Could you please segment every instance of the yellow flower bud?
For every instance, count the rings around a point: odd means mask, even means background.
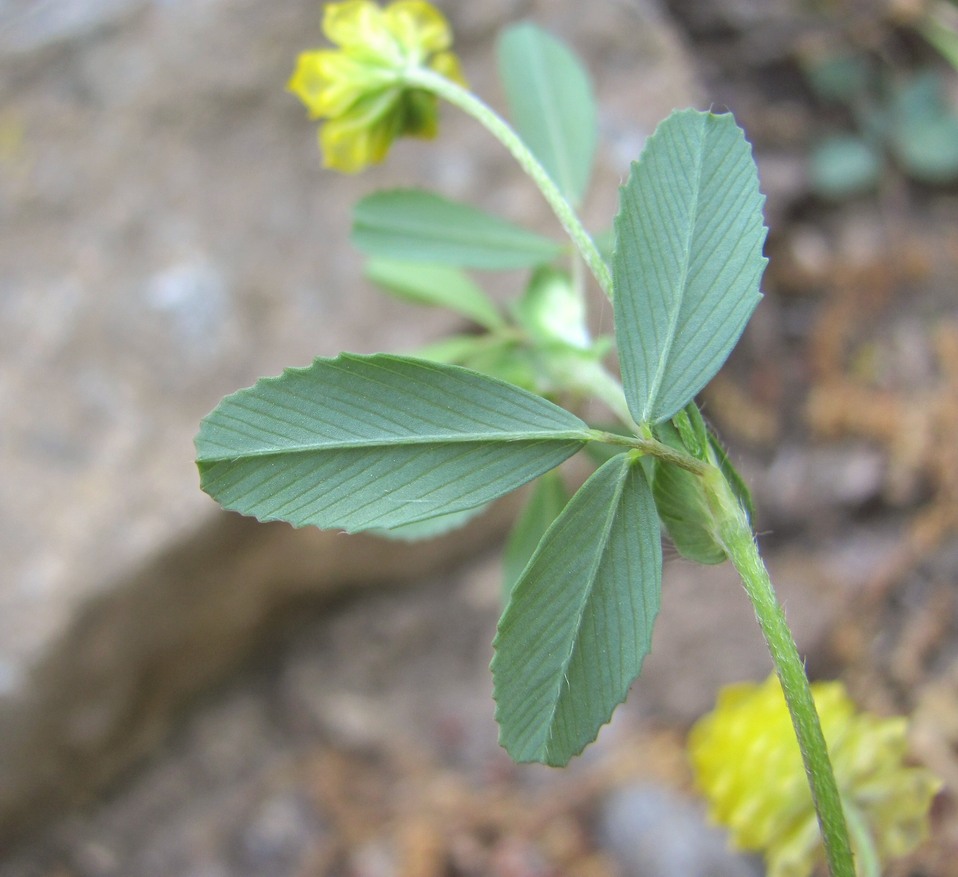
[[[400,136],[434,137],[437,129],[437,97],[425,90],[407,85],[406,75],[414,69],[428,69],[464,85],[458,59],[450,50],[453,35],[444,16],[426,0],[397,0],[384,8],[369,0],[350,0],[326,4],[322,31],[337,48],[302,52],[287,87],[302,100],[312,118],[328,120],[319,135],[325,166],[346,172],[355,172],[384,159],[393,141]]]
[[[698,722],[690,733],[689,750],[697,784],[709,802],[710,817],[729,829],[732,842],[740,849],[765,853],[768,877],[807,877],[824,858],[822,842],[799,750],[778,678],[773,676],[760,685],[746,683],[729,686],[720,692],[716,709]],[[942,783],[925,768],[905,765],[907,723],[904,718],[885,719],[856,710],[841,682],[813,683],[812,692],[851,831],[853,849],[861,858],[865,842],[883,862],[910,852],[927,836],[929,808]]]

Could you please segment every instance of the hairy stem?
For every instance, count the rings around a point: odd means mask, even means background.
[[[432,92],[472,116],[503,144],[538,187],[565,230],[569,235],[594,277],[610,300],[614,294],[611,274],[592,238],[585,229],[575,212],[539,161],[513,129],[497,114],[473,93],[454,82],[428,69],[416,67],[406,73],[406,83]]]
[[[710,481],[709,491],[717,502],[720,524],[719,539],[740,576],[753,606],[778,674],[801,751],[824,841],[827,861],[832,877],[856,877],[843,808],[805,670],[746,517],[720,472],[655,440],[592,431],[596,440],[625,445],[674,463]],[[536,184],[608,298],[614,297],[611,272],[573,209],[544,168],[513,129],[504,120],[470,91],[427,69],[415,68],[407,74],[407,83],[431,91],[475,118],[506,147]],[[623,410],[610,386],[601,381],[600,393],[624,421],[632,423],[628,410]]]
[[[855,877],[855,870],[842,803],[803,663],[798,651],[747,519],[724,482],[713,493],[721,507],[720,541],[739,574],[753,606],[780,680],[802,756],[823,838],[828,866],[832,877]]]

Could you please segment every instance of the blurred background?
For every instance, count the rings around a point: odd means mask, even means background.
[[[517,503],[507,500],[460,532],[415,545],[259,524],[218,510],[198,489],[191,442],[200,419],[224,394],[321,354],[407,350],[457,327],[454,318],[389,300],[362,279],[362,259],[348,244],[349,210],[358,197],[383,186],[419,184],[554,234],[552,217],[508,157],[471,121],[445,108],[438,141],[398,143],[385,165],[353,179],[321,170],[313,125],[285,87],[298,51],[320,45],[321,4],[312,0],[0,0],[0,874],[4,877],[139,877],[544,875],[761,875],[761,861],[728,852],[691,789],[683,736],[727,682],[763,678],[771,668],[746,599],[727,567],[698,568],[667,553],[662,612],[643,675],[597,744],[565,771],[513,765],[497,747],[488,664],[499,605],[500,548]],[[603,136],[585,223],[598,232],[610,226],[619,186],[656,123],[676,107],[731,109],[755,146],[770,227],[765,297],[732,359],[701,400],[754,491],[763,548],[813,678],[842,678],[862,708],[912,716],[912,755],[944,778],[931,840],[891,874],[950,875],[958,852],[958,306],[958,10],[951,2],[823,0],[596,0],[444,2],[471,87],[501,110],[494,58],[497,31],[529,18],[572,45],[593,74]],[[507,273],[496,279],[497,295],[515,294],[524,278]],[[612,317],[597,298],[594,319],[607,329]]]

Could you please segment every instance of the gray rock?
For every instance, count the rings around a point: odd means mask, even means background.
[[[375,773],[382,795],[407,810],[429,806],[421,790],[435,782],[448,793],[462,781],[484,804],[527,792],[555,817],[556,805],[582,812],[583,803],[570,788],[606,789],[610,770],[629,759],[643,739],[636,732],[688,723],[714,704],[715,686],[767,673],[768,658],[740,585],[720,567],[702,568],[676,561],[667,566],[663,610],[658,621],[652,655],[628,699],[594,745],[562,771],[531,765],[513,766],[498,745],[488,666],[500,595],[500,554],[493,549],[450,572],[421,577],[416,587],[367,591],[326,612],[300,611],[293,629],[277,637],[265,655],[201,701],[139,771],[131,771],[100,800],[59,820],[13,858],[0,860],[2,877],[30,877],[66,873],[82,877],[251,877],[317,872],[336,847],[360,873],[395,873],[399,855],[388,823],[366,840],[342,844],[329,800],[316,789],[327,756],[349,754],[360,800],[369,793],[364,771]],[[653,877],[672,862],[677,875],[703,873],[684,869],[687,862],[714,863],[717,875],[750,875],[703,821],[701,806],[664,787],[633,783],[606,798],[595,824],[604,848],[619,861],[623,873]],[[827,581],[820,570],[835,564],[813,556],[791,557],[771,556],[773,571],[791,611],[803,649],[821,631],[823,598],[854,571],[848,562]],[[541,854],[520,834],[499,849],[505,863],[546,871]],[[451,826],[464,814],[453,807]]]
[[[122,22],[124,18],[148,5],[148,0],[1,0],[0,5],[0,51],[5,55],[25,53],[82,39]]]
[[[615,859],[623,877],[758,877],[764,872],[757,862],[729,850],[724,833],[707,824],[702,807],[665,788],[644,784],[624,787],[611,794],[602,807],[598,819],[597,832],[601,843]]]
[[[784,527],[803,521],[814,520],[826,510],[834,517],[841,513],[862,508],[881,497],[887,464],[882,452],[864,443],[847,442],[808,447],[783,442],[769,465],[765,467],[755,480],[761,499],[763,512],[771,526]]]
[[[704,567],[676,557],[667,561],[663,572],[662,607],[656,623],[651,650],[630,695],[630,703],[644,717],[687,726],[713,708],[719,687],[744,680],[761,680],[772,672],[771,658],[738,575],[729,563]],[[834,619],[842,617],[853,598],[865,589],[890,558],[895,541],[886,534],[845,532],[806,549],[762,550],[773,584],[801,654],[808,657],[810,674],[821,672],[818,661],[827,654]]]
[[[417,312],[380,296],[360,280],[360,260],[347,244],[349,206],[360,193],[380,186],[419,183],[552,229],[536,194],[473,122],[447,110],[444,136],[435,144],[399,144],[387,165],[356,180],[321,171],[312,123],[284,87],[297,51],[320,43],[318,3],[202,2],[7,2],[0,6],[0,404],[5,415],[0,444],[0,808],[0,834],[31,826],[37,814],[86,795],[154,745],[181,703],[233,666],[282,606],[303,594],[326,595],[368,582],[407,579],[463,556],[502,530],[504,516],[488,518],[460,536],[421,548],[257,525],[221,514],[198,490],[191,443],[199,420],[222,395],[265,375],[339,350],[407,349],[454,326],[446,314]],[[603,105],[622,105],[622,137],[639,142],[654,120],[693,100],[687,55],[651,3],[602,4],[584,20],[578,3],[521,3],[521,12],[555,28],[588,57]],[[466,14],[460,46],[469,76],[497,102],[489,29],[515,17],[518,5],[503,1]],[[597,173],[596,224],[608,225],[622,168],[607,154]],[[635,54],[636,38],[663,49],[657,55]]]
[[[378,753],[385,763],[397,753],[426,753],[411,775],[425,771],[432,758],[480,776],[506,758],[497,747],[488,663],[500,592],[498,551],[492,550],[456,570],[436,575],[420,574],[417,588],[370,591],[322,613],[303,606],[292,629],[276,635],[263,659],[249,664],[219,690],[206,695],[173,735],[154,746],[149,762],[112,788],[101,800],[59,819],[10,858],[0,857],[0,873],[7,877],[29,877],[61,871],[83,877],[278,877],[313,872],[330,850],[344,848],[328,805],[317,791],[318,767],[331,744],[340,753]],[[396,854],[373,838],[368,844],[349,844],[356,868],[366,873],[394,862]],[[393,772],[385,769],[381,782],[387,787]]]
[[[255,811],[247,815],[247,821],[239,835],[236,847],[236,858],[239,869],[251,874],[266,873],[279,877],[299,874],[311,851],[320,844],[323,833],[312,804],[304,795],[279,791],[256,804]]]

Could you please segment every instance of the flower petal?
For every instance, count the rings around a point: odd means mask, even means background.
[[[382,30],[382,10],[371,0],[344,0],[344,2],[335,2],[327,3],[324,9],[322,29],[327,38],[336,45],[346,48],[364,45],[373,31]]]
[[[432,70],[450,80],[455,82],[464,87],[467,87],[467,81],[462,71],[458,57],[453,52],[440,52],[431,58],[428,65]]]
[[[423,89],[403,86],[410,68],[430,68],[452,80],[465,83],[456,57],[447,50],[453,40],[447,21],[437,9],[424,0],[400,0],[383,9],[371,0],[345,0],[326,4],[322,28],[329,39],[340,48],[301,53],[287,88],[301,99],[313,117],[329,119],[320,137],[325,166],[352,173],[384,158],[393,140],[399,136],[433,137],[436,133],[438,97]]]
[[[452,34],[448,22],[441,12],[425,0],[397,0],[383,11],[385,26],[403,48],[407,58],[419,62],[431,53],[444,51],[452,45]]]
[[[715,710],[698,722],[689,734],[689,750],[698,785],[707,797],[712,818],[728,827],[733,842],[742,849],[765,851],[769,877],[807,877],[824,855],[812,801],[779,682],[773,675],[763,685],[735,685],[721,691]],[[815,683],[811,687],[840,792],[847,808],[858,812],[882,860],[910,852],[927,835],[930,804],[941,784],[926,768],[906,766],[907,722],[904,718],[884,718],[857,711],[841,682]]]
[[[358,172],[370,164],[382,162],[397,134],[397,118],[394,105],[398,96],[396,92],[386,92],[361,101],[350,111],[327,122],[320,132],[320,143],[324,158],[324,166],[348,173]]]
[[[349,0],[345,2],[328,4],[324,13],[323,30],[329,39],[355,58],[377,65],[400,69],[405,63],[406,53],[388,26],[386,14],[378,5],[370,0]]]
[[[287,89],[298,97],[308,109],[313,119],[334,114],[345,109],[362,93],[354,84],[349,74],[350,62],[340,52],[321,50],[300,53],[295,70],[287,85]]]

